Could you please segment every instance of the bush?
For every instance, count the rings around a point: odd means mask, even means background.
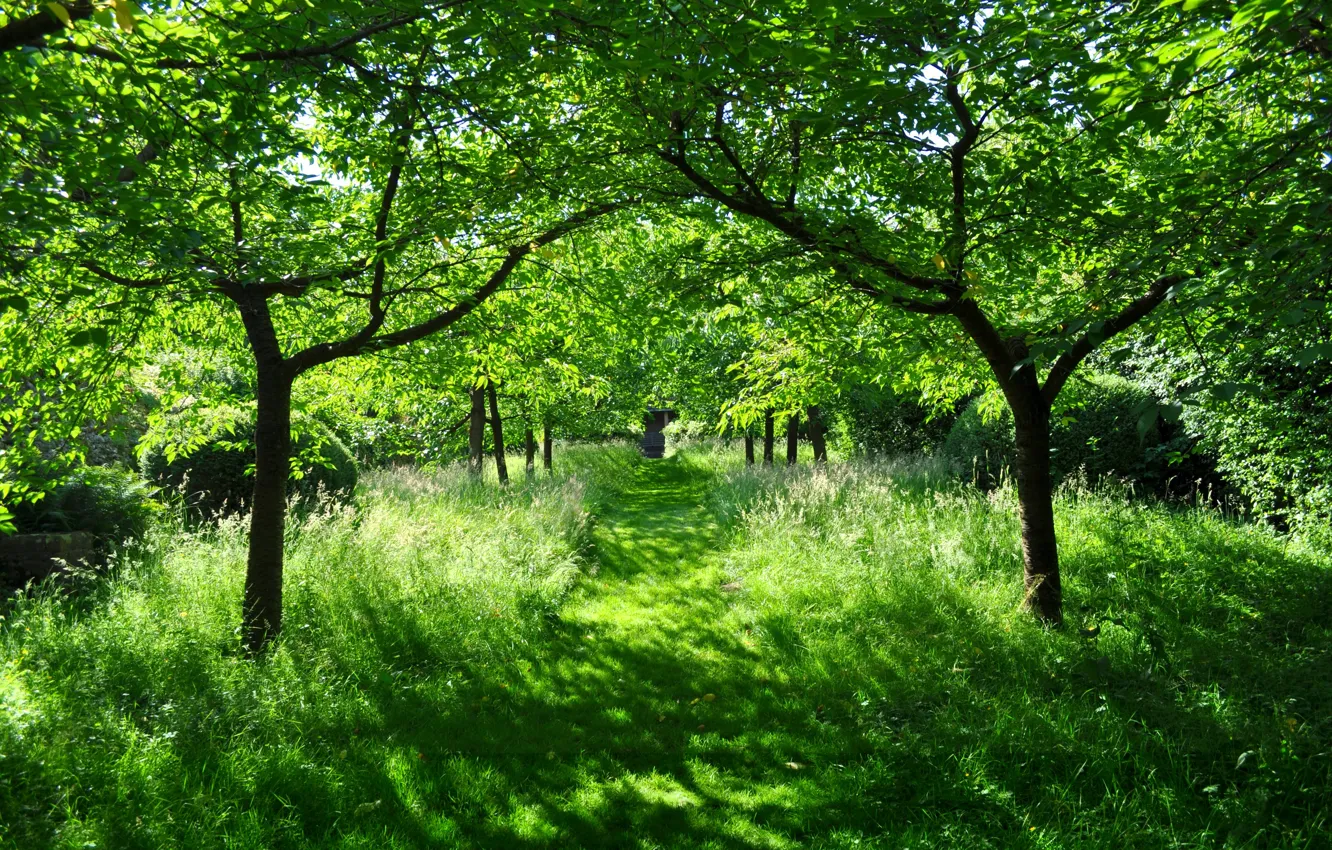
[[[17,533],[58,533],[82,531],[91,533],[101,543],[114,543],[143,536],[160,505],[152,499],[153,488],[135,473],[112,468],[86,467],[76,471],[36,503],[22,503],[16,506],[14,521]]]
[[[1150,398],[1148,393],[1125,379],[1112,375],[1094,374],[1066,385],[1052,414],[1051,455],[1052,474],[1056,483],[1082,468],[1091,483],[1111,475],[1159,488],[1170,477],[1167,454],[1156,450],[1161,438],[1155,425],[1144,436],[1139,435],[1138,422],[1141,409]],[[1011,411],[1005,406],[998,417],[985,421],[980,397],[967,406],[950,431],[943,449],[945,455],[961,463],[968,474],[973,474],[980,486],[991,487],[1014,463],[1014,429]]]
[[[254,427],[253,412],[229,407],[197,412],[192,410],[169,417],[147,434],[141,444],[141,467],[144,477],[166,488],[182,491],[192,515],[213,516],[244,510],[250,503],[253,487]],[[357,467],[349,451],[328,428],[315,420],[297,417],[294,423],[293,451],[302,474],[292,477],[288,494],[308,502],[321,491],[344,500],[352,495],[357,481]]]
[[[843,426],[842,431],[848,443],[843,449],[855,454],[893,456],[916,454],[934,454],[945,440],[957,416],[957,409],[939,411],[922,404],[918,395],[901,394],[873,387],[863,387],[852,392],[839,410],[830,407],[829,413],[840,413]]]

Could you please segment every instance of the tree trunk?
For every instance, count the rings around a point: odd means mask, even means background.
[[[813,450],[815,463],[820,464],[827,464],[827,451],[825,439],[825,433],[818,406],[810,406],[807,411],[808,431]]]
[[[747,467],[752,467],[755,463],[754,440],[754,436],[747,431],[744,435],[745,463]]]
[[[549,473],[552,471],[552,453],[553,443],[551,426],[547,422],[543,427],[543,436],[542,440],[543,444],[543,469]]]
[[[499,411],[496,386],[493,380],[487,383],[488,391],[494,453],[498,478],[500,485],[507,485],[509,481],[507,469],[505,446],[502,431],[502,422]]]
[[[774,459],[774,420],[773,411],[770,407],[765,413],[763,445],[763,465],[769,467],[773,465]]]
[[[258,364],[256,388],[255,463],[254,485],[242,622],[243,644],[250,655],[260,655],[281,630],[282,612],[283,548],[291,447],[291,400],[292,378],[282,364]]]
[[[528,478],[534,477],[535,473],[535,466],[536,444],[533,428],[527,427],[525,431],[525,471]]]
[[[1053,509],[1052,480],[1050,466],[1050,409],[1040,398],[1021,405],[1022,409],[1014,409],[1016,454],[1016,472],[1027,606],[1042,619],[1055,624],[1062,623],[1062,597]]]
[[[797,465],[798,460],[798,436],[799,423],[798,414],[793,414],[787,419],[786,436],[786,465],[791,466]]]
[[[469,472],[474,476],[480,476],[483,471],[485,416],[485,389],[480,387],[473,387],[470,392],[471,409],[469,425]]]

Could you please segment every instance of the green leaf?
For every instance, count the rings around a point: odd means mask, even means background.
[[[46,3],[46,7],[52,15],[58,19],[65,27],[71,27],[73,23],[68,11],[63,4],[56,2]]]
[[[1296,365],[1300,367],[1306,367],[1320,361],[1332,359],[1332,343],[1323,343],[1305,348],[1298,353],[1295,358]]]
[[[82,347],[92,345],[105,348],[110,340],[106,328],[99,327],[78,331],[69,338],[68,345],[75,347]]]

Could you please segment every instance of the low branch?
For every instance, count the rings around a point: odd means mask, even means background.
[[[82,268],[110,282],[130,288],[154,288],[163,286],[171,282],[171,278],[163,277],[147,279],[138,279],[122,276],[109,271],[92,261],[85,261],[80,264]]]
[[[958,297],[950,297],[937,301],[926,301],[889,293],[861,278],[854,275],[847,264],[841,261],[834,263],[834,271],[843,276],[853,291],[869,296],[875,300],[886,301],[906,311],[927,315],[947,315],[953,313],[959,302]]]
[[[1168,275],[1156,279],[1143,294],[1128,305],[1114,317],[1095,324],[1058,358],[1047,376],[1041,391],[1047,403],[1053,403],[1076,367],[1102,343],[1117,334],[1129,328],[1145,317],[1164,301],[1172,287],[1188,279],[1188,275]]]

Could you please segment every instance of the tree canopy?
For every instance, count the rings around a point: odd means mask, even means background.
[[[282,546],[294,403],[395,422],[447,440],[470,389],[491,383],[532,427],[595,414],[609,431],[646,405],[678,399],[722,428],[748,428],[769,409],[795,414],[870,386],[916,395],[941,410],[979,391],[996,390],[1014,418],[1027,590],[1034,610],[1057,623],[1062,609],[1049,468],[1052,407],[1083,364],[1103,358],[1129,370],[1165,356],[1175,374],[1141,419],[1180,418],[1180,402],[1222,404],[1263,384],[1265,375],[1328,361],[1330,40],[1318,7],[1280,0],[1133,6],[1024,0],[848,2],[482,3],[464,0],[232,4],[203,0],[148,4],[78,1],[21,4],[0,15],[0,327],[5,394],[0,500],[35,500],[79,460],[78,431],[124,403],[123,373],[155,347],[224,351],[254,375],[246,390],[256,411],[253,523],[245,610],[247,646],[258,652],[280,628]],[[1250,358],[1259,339],[1279,365]]]

